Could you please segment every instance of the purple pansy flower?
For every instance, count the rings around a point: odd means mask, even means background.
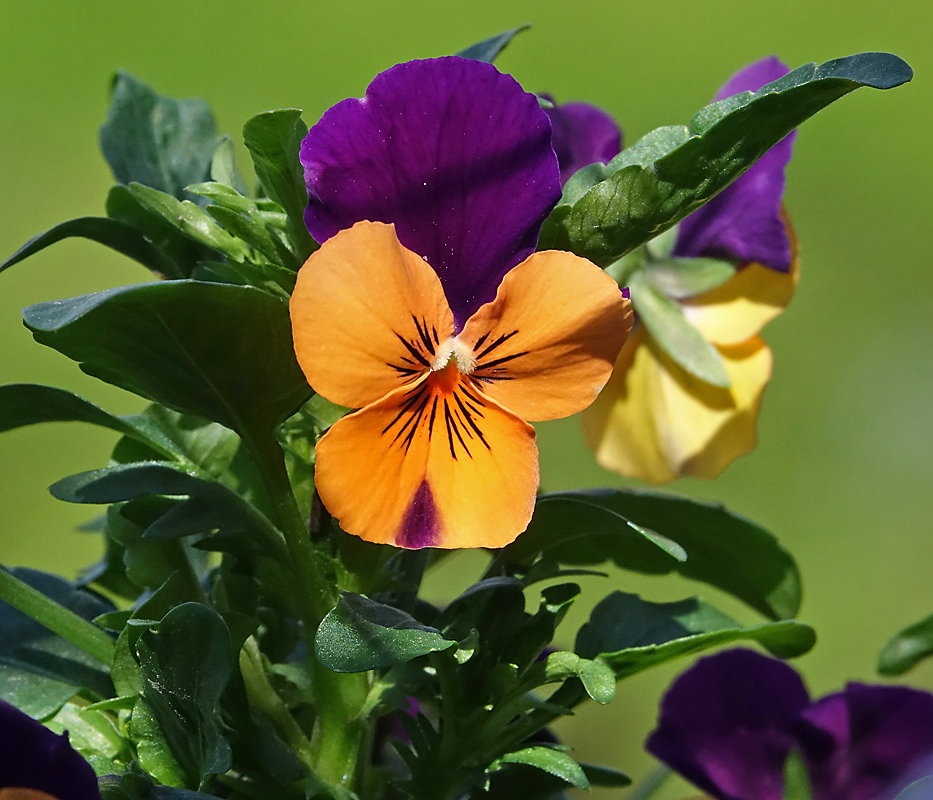
[[[674,255],[684,257],[711,257],[758,263],[777,271],[788,272],[792,261],[791,248],[785,223],[781,216],[781,206],[785,185],[785,168],[792,154],[795,131],[773,147],[745,173],[715,197],[680,223]],[[718,101],[745,91],[756,91],[763,86],[784,76],[789,70],[780,60],[772,56],[756,62],[740,70],[719,90],[714,99]]]
[[[311,201],[304,216],[310,233],[320,243],[361,220],[394,223],[401,244],[425,258],[439,276],[458,328],[483,304],[492,300],[504,275],[534,251],[541,225],[560,197],[559,169],[551,144],[550,123],[534,95],[524,92],[514,79],[486,63],[455,57],[401,63],[375,77],[362,99],[348,98],[329,109],[303,140],[300,156]]]
[[[54,800],[100,800],[97,778],[92,768],[70,745],[66,735],[58,735],[10,704],[0,700],[0,794],[13,800],[39,800],[43,795]]]
[[[814,800],[886,800],[906,783],[913,767],[933,753],[933,694],[903,687],[849,683],[843,691],[812,702],[799,675],[787,664],[747,649],[735,649],[701,659],[675,681],[662,700],[659,723],[645,745],[650,752],[717,800],[782,800],[784,763],[793,748],[798,751],[807,767]]]
[[[553,147],[560,167],[560,179],[562,186],[579,169],[595,162],[607,163],[622,150],[622,134],[614,119],[604,110],[586,103],[575,102],[551,107],[545,109],[551,122]]]

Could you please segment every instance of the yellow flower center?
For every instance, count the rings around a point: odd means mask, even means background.
[[[457,371],[463,374],[471,374],[476,367],[476,359],[471,347],[456,336],[451,336],[439,345],[433,362],[430,369],[435,372],[440,372],[446,369],[450,364],[455,364]]]

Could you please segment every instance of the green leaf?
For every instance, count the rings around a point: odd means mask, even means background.
[[[575,650],[585,658],[599,658],[610,665],[621,679],[668,661],[725,644],[742,641],[756,641],[776,657],[789,658],[801,655],[811,649],[815,642],[815,633],[809,626],[792,621],[775,622],[744,628],[711,606],[696,598],[689,598],[675,603],[652,603],[632,594],[613,592],[597,605],[588,622],[579,630]]]
[[[221,139],[212,156],[210,167],[210,175],[211,181],[226,185],[236,191],[241,186],[241,181],[237,167],[235,152],[235,144],[231,136],[225,135]],[[187,190],[192,191],[189,183]]]
[[[52,485],[49,490],[57,499],[74,503],[110,504],[153,495],[188,498],[179,502],[174,502],[146,528],[143,537],[149,539],[171,539],[213,531],[230,536],[247,535],[256,540],[260,547],[282,557],[280,537],[273,525],[261,514],[235,493],[219,483],[202,479],[161,463],[144,462],[119,465],[69,476]]]
[[[618,788],[630,786],[632,781],[629,776],[621,772],[611,768],[603,766],[581,763],[580,765],[584,773],[592,786],[612,788]]]
[[[159,95],[150,87],[123,70],[114,77],[111,101],[105,124],[100,128],[100,142],[103,153],[117,181],[124,184],[137,182],[182,199],[187,185],[209,178],[212,158],[220,142],[210,109],[204,101],[195,99],[177,100]]]
[[[158,273],[169,273],[172,269],[172,262],[165,256],[135,227],[115,219],[95,217],[83,217],[61,223],[28,241],[12,255],[0,264],[0,272],[20,262],[51,245],[67,238],[76,237],[85,238],[104,245],[134,260]]]
[[[117,417],[76,395],[63,389],[33,384],[8,384],[0,387],[0,432],[40,423],[53,422],[84,422],[113,430],[145,444],[161,454],[173,458],[180,455],[176,445],[141,417]]]
[[[525,24],[490,37],[464,49],[455,54],[460,57],[467,58],[492,64],[496,58],[508,45],[515,36],[523,31],[531,28],[531,24]]]
[[[505,561],[527,559],[538,552],[563,564],[592,565],[612,561],[622,568],[649,574],[677,573],[725,591],[771,619],[791,618],[797,614],[801,600],[800,574],[792,557],[766,529],[718,504],[653,491],[596,489],[539,496],[534,517],[527,531],[499,555]],[[631,531],[629,521],[677,545],[686,553],[686,560],[676,558]]]
[[[244,438],[250,434],[265,436],[307,399],[311,392],[294,358],[287,303],[255,288],[189,281],[168,281],[112,289],[85,296],[31,306],[24,311],[24,320],[36,339],[79,362],[84,372],[185,413],[197,414],[237,431]]]
[[[655,342],[679,365],[693,376],[709,384],[722,388],[729,388],[731,383],[718,350],[688,321],[680,305],[657,291],[642,271],[630,275],[628,284],[633,306],[639,318]]]
[[[436,629],[425,626],[403,611],[349,592],[343,594],[337,605],[324,619],[318,629],[315,639],[315,651],[319,662],[332,671],[345,673],[366,671],[406,662],[429,653],[448,649],[458,643],[454,640],[447,639]]]
[[[47,717],[79,689],[86,687],[102,698],[113,694],[110,678],[98,659],[7,603],[0,601],[0,696],[27,712],[41,718]],[[4,572],[85,621],[90,626],[92,620],[101,614],[113,611],[113,606],[98,596],[74,587],[59,576],[24,568],[15,568]],[[102,631],[96,629],[102,640],[110,638]]]
[[[686,299],[714,289],[726,282],[736,273],[736,266],[726,261],[702,258],[672,258],[665,260],[649,262],[645,277],[654,290],[663,296],[675,299]]]
[[[545,664],[545,674],[548,682],[559,682],[575,676],[580,679],[588,695],[600,704],[608,704],[614,696],[616,687],[615,674],[609,666],[601,662],[584,658],[570,652],[558,651],[548,655]]]
[[[586,790],[590,790],[590,783],[580,765],[564,752],[541,746],[534,746],[506,754],[492,763],[487,771],[492,772],[506,764],[520,764],[534,767],[559,778],[577,788]]]
[[[157,630],[144,633],[137,642],[136,651],[144,682],[143,696],[153,712],[175,757],[184,770],[189,787],[200,788],[205,777],[223,773],[230,768],[231,753],[219,715],[220,698],[232,675],[235,655],[224,619],[210,608],[197,603],[186,603],[171,610],[161,621]]]
[[[606,168],[589,171],[566,188],[564,196],[542,228],[539,249],[567,249],[605,266],[666,230],[720,192],[797,126],[837,99],[863,85],[884,90],[911,80],[912,70],[902,59],[887,53],[864,53],[815,65],[805,65],[754,93],[748,92],[714,103],[697,113],[687,126],[670,126],[651,133],[623,152]]]
[[[251,154],[256,174],[266,193],[284,209],[287,215],[287,226],[292,248],[301,264],[316,247],[304,222],[304,211],[308,204],[308,193],[305,185],[303,169],[299,161],[299,152],[302,141],[309,131],[301,118],[301,109],[285,109],[261,113],[248,120],[243,129],[244,142]]]
[[[813,800],[809,776],[806,764],[800,753],[795,748],[788,756],[784,766],[784,787],[781,800]]]
[[[907,627],[899,632],[886,643],[879,657],[878,670],[882,675],[893,676],[905,673],[917,664],[933,655],[933,614]]]
[[[131,758],[131,752],[127,742],[118,732],[113,718],[98,710],[92,710],[69,703],[63,707],[46,725],[56,733],[68,732],[70,745],[93,765],[97,774],[113,773],[121,770],[118,763]]]
[[[184,769],[174,754],[168,742],[166,734],[149,705],[143,698],[138,698],[126,726],[127,734],[135,744],[138,762],[145,772],[160,783],[171,787],[180,788],[185,786],[188,780]]]

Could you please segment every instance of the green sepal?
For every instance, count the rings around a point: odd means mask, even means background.
[[[754,93],[746,92],[712,104],[695,115],[688,126],[670,126],[653,131],[618,155],[608,166],[586,167],[586,175],[570,178],[563,197],[542,228],[539,249],[566,249],[604,266],[665,231],[721,191],[802,122],[837,99],[862,86],[887,90],[912,79],[912,70],[902,59],[888,53],[864,53],[817,64],[805,65]]]
[[[265,436],[309,398],[311,391],[295,360],[287,303],[255,288],[184,280],[159,282],[111,289],[89,295],[30,306],[22,313],[36,340],[79,362],[83,372],[175,409],[210,419],[238,432],[242,436]]]
[[[456,53],[457,56],[488,63],[493,63],[500,53],[505,49],[515,36],[523,31],[531,28],[531,24],[526,24],[489,37]]]
[[[212,158],[220,142],[209,106],[204,101],[195,99],[177,100],[160,95],[149,86],[125,71],[119,71],[113,80],[111,101],[106,121],[100,130],[101,149],[117,181],[124,184],[135,182],[143,184],[181,199],[187,185],[209,178]]]
[[[703,258],[671,258],[649,262],[647,268],[645,278],[655,291],[665,297],[676,299],[688,299],[719,287],[736,274],[736,266],[728,261]]]
[[[895,634],[885,645],[880,654],[877,668],[880,674],[888,676],[894,676],[903,674],[933,654],[933,614],[907,627]]]
[[[423,625],[404,611],[382,604],[359,595],[347,592],[342,595],[336,607],[325,616],[318,629],[314,644],[316,656],[322,665],[335,672],[362,672],[406,662],[418,657],[453,647],[458,642],[446,638],[436,629]]]
[[[628,285],[630,289],[633,308],[655,343],[680,366],[694,377],[711,385],[721,388],[730,388],[731,381],[718,350],[688,321],[681,306],[658,291],[648,279],[645,272],[635,272],[630,275]]]
[[[609,595],[595,607],[589,620],[578,632],[575,650],[584,658],[599,658],[613,668],[619,680],[671,660],[735,642],[754,640],[778,658],[791,658],[804,654],[815,645],[815,634],[812,628],[804,624],[788,620],[767,623],[745,628],[696,597],[672,603],[652,603],[635,595],[616,591]]]

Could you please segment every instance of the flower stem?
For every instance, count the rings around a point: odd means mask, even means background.
[[[654,795],[657,791],[666,781],[671,776],[672,772],[670,768],[663,764],[658,764],[628,795],[626,800],[647,800]]]
[[[3,569],[0,569],[0,599],[7,603],[73,644],[103,664],[110,665],[114,654],[114,641],[107,633],[82,617],[43,594]]]
[[[271,436],[260,440],[243,437],[254,458],[273,506],[291,558],[299,603],[304,624],[308,669],[313,682],[317,713],[311,744],[311,761],[316,777],[334,787],[351,787],[355,782],[360,751],[364,740],[365,721],[360,714],[369,690],[366,674],[338,674],[326,669],[317,661],[314,651],[314,637],[321,620],[336,604],[339,595],[333,579],[329,574],[327,558],[311,539],[307,522],[301,515],[289,480],[282,449]]]

